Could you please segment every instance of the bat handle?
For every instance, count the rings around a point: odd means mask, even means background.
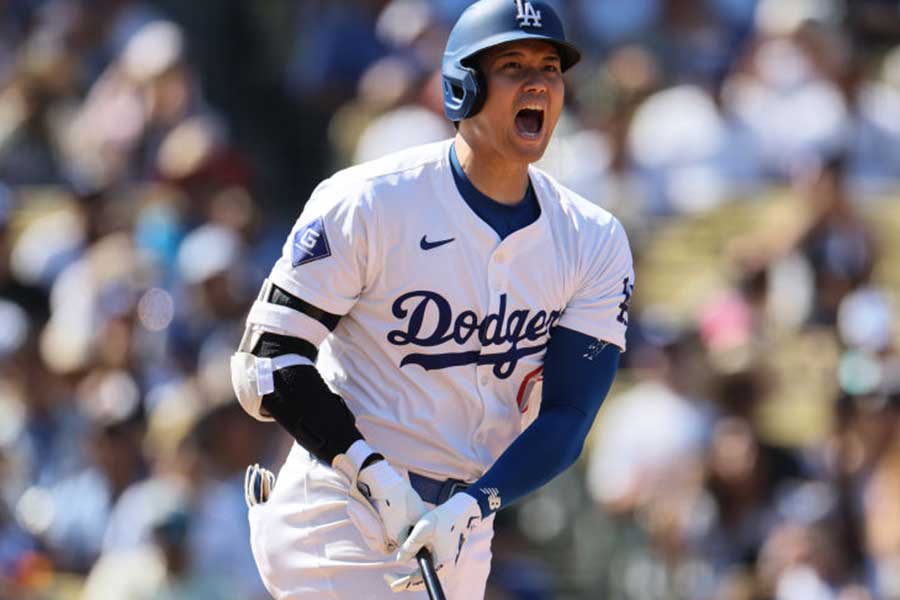
[[[432,555],[427,548],[421,548],[416,555],[416,558],[421,570],[427,591],[430,600],[447,600],[434,567]]]

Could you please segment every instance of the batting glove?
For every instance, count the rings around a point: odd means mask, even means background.
[[[405,479],[385,460],[381,459],[363,468],[359,468],[374,451],[363,441],[357,441],[346,454],[335,458],[334,467],[350,479],[348,510],[348,515],[370,549],[381,554],[393,553],[400,544],[404,542],[412,526],[427,510],[420,497]]]
[[[437,571],[445,573],[444,569],[457,563],[465,542],[471,530],[481,522],[481,511],[476,499],[466,493],[457,493],[444,503],[422,516],[415,525],[410,534],[402,544],[396,556],[397,562],[405,563],[413,559],[421,548],[426,547],[432,552]],[[417,570],[410,574],[396,574],[384,576],[394,592],[424,590],[424,582],[421,572]]]

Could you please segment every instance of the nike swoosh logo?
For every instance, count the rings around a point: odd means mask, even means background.
[[[420,241],[420,248],[427,251],[449,243],[455,240],[455,238],[451,238],[432,242],[429,242],[424,234]]]

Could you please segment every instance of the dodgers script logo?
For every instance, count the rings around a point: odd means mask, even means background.
[[[401,368],[409,364],[418,365],[427,370],[439,369],[470,364],[493,365],[493,374],[501,380],[511,376],[521,358],[542,352],[546,348],[547,342],[521,347],[519,343],[540,341],[547,335],[560,317],[561,311],[510,310],[507,315],[507,294],[500,295],[498,312],[486,315],[482,321],[473,310],[465,310],[454,316],[453,310],[448,300],[435,291],[419,290],[401,295],[392,304],[392,314],[399,319],[406,319],[405,328],[392,330],[387,335],[387,342],[397,346],[411,345],[425,348],[437,346],[452,340],[459,345],[464,345],[475,335],[483,348],[479,350],[434,354],[412,353],[404,357],[400,364]],[[484,352],[493,346],[503,346],[509,344],[509,348],[502,352],[490,353]],[[435,325],[425,327],[426,321]]]
[[[514,0],[517,8],[517,18],[520,27],[529,27],[538,28],[542,27],[541,19],[542,17],[541,12],[535,9],[530,1]]]

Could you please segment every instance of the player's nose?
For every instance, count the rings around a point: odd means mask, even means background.
[[[540,69],[529,69],[528,73],[523,86],[523,91],[527,93],[546,93],[549,89],[549,85],[546,74]]]

